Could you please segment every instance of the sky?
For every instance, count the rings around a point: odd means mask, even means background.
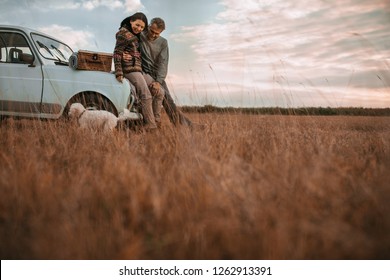
[[[4,0],[0,0],[0,24],[21,25],[45,32],[67,43],[75,52],[80,49],[113,53],[116,32],[122,19],[138,11],[144,12],[148,18],[161,17],[166,21],[166,29],[161,35],[168,40],[170,56],[168,76],[166,80],[177,105],[201,106],[208,105],[226,107],[343,107],[390,108],[390,0],[187,0]]]

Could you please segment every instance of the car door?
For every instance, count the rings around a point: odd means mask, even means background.
[[[42,97],[41,114],[41,118],[56,118],[60,116],[63,108],[64,108],[71,97],[76,93],[72,88],[77,78],[74,70],[69,67],[69,58],[73,53],[72,49],[65,44],[51,37],[32,32],[31,37],[34,45],[42,60],[42,72],[44,77]],[[89,79],[87,83],[91,82]]]
[[[33,51],[25,34],[17,30],[0,30],[0,114],[3,115],[35,117],[39,116],[41,110],[42,92],[42,73],[39,61]]]

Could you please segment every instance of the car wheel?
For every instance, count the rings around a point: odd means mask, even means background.
[[[108,111],[112,113],[117,116],[118,116],[118,112],[109,100],[99,94],[90,92],[85,92],[87,93],[82,93],[74,97],[69,101],[66,109],[64,113],[65,117],[66,116],[69,110],[70,105],[74,103],[79,103],[83,104],[84,107],[91,110],[103,110]]]

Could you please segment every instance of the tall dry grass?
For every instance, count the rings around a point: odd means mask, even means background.
[[[257,116],[226,114],[193,114],[189,117],[208,125],[204,130],[175,129],[165,120],[164,128],[153,135],[123,131],[107,134],[82,131],[73,125],[62,121],[50,122],[27,120],[7,120],[1,124],[0,153],[0,259],[284,259],[388,259],[390,255],[390,117],[335,117]]]

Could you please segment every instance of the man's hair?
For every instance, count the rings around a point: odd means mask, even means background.
[[[150,21],[150,25],[155,24],[156,24],[159,29],[165,30],[165,23],[163,19],[159,18],[154,18]]]

